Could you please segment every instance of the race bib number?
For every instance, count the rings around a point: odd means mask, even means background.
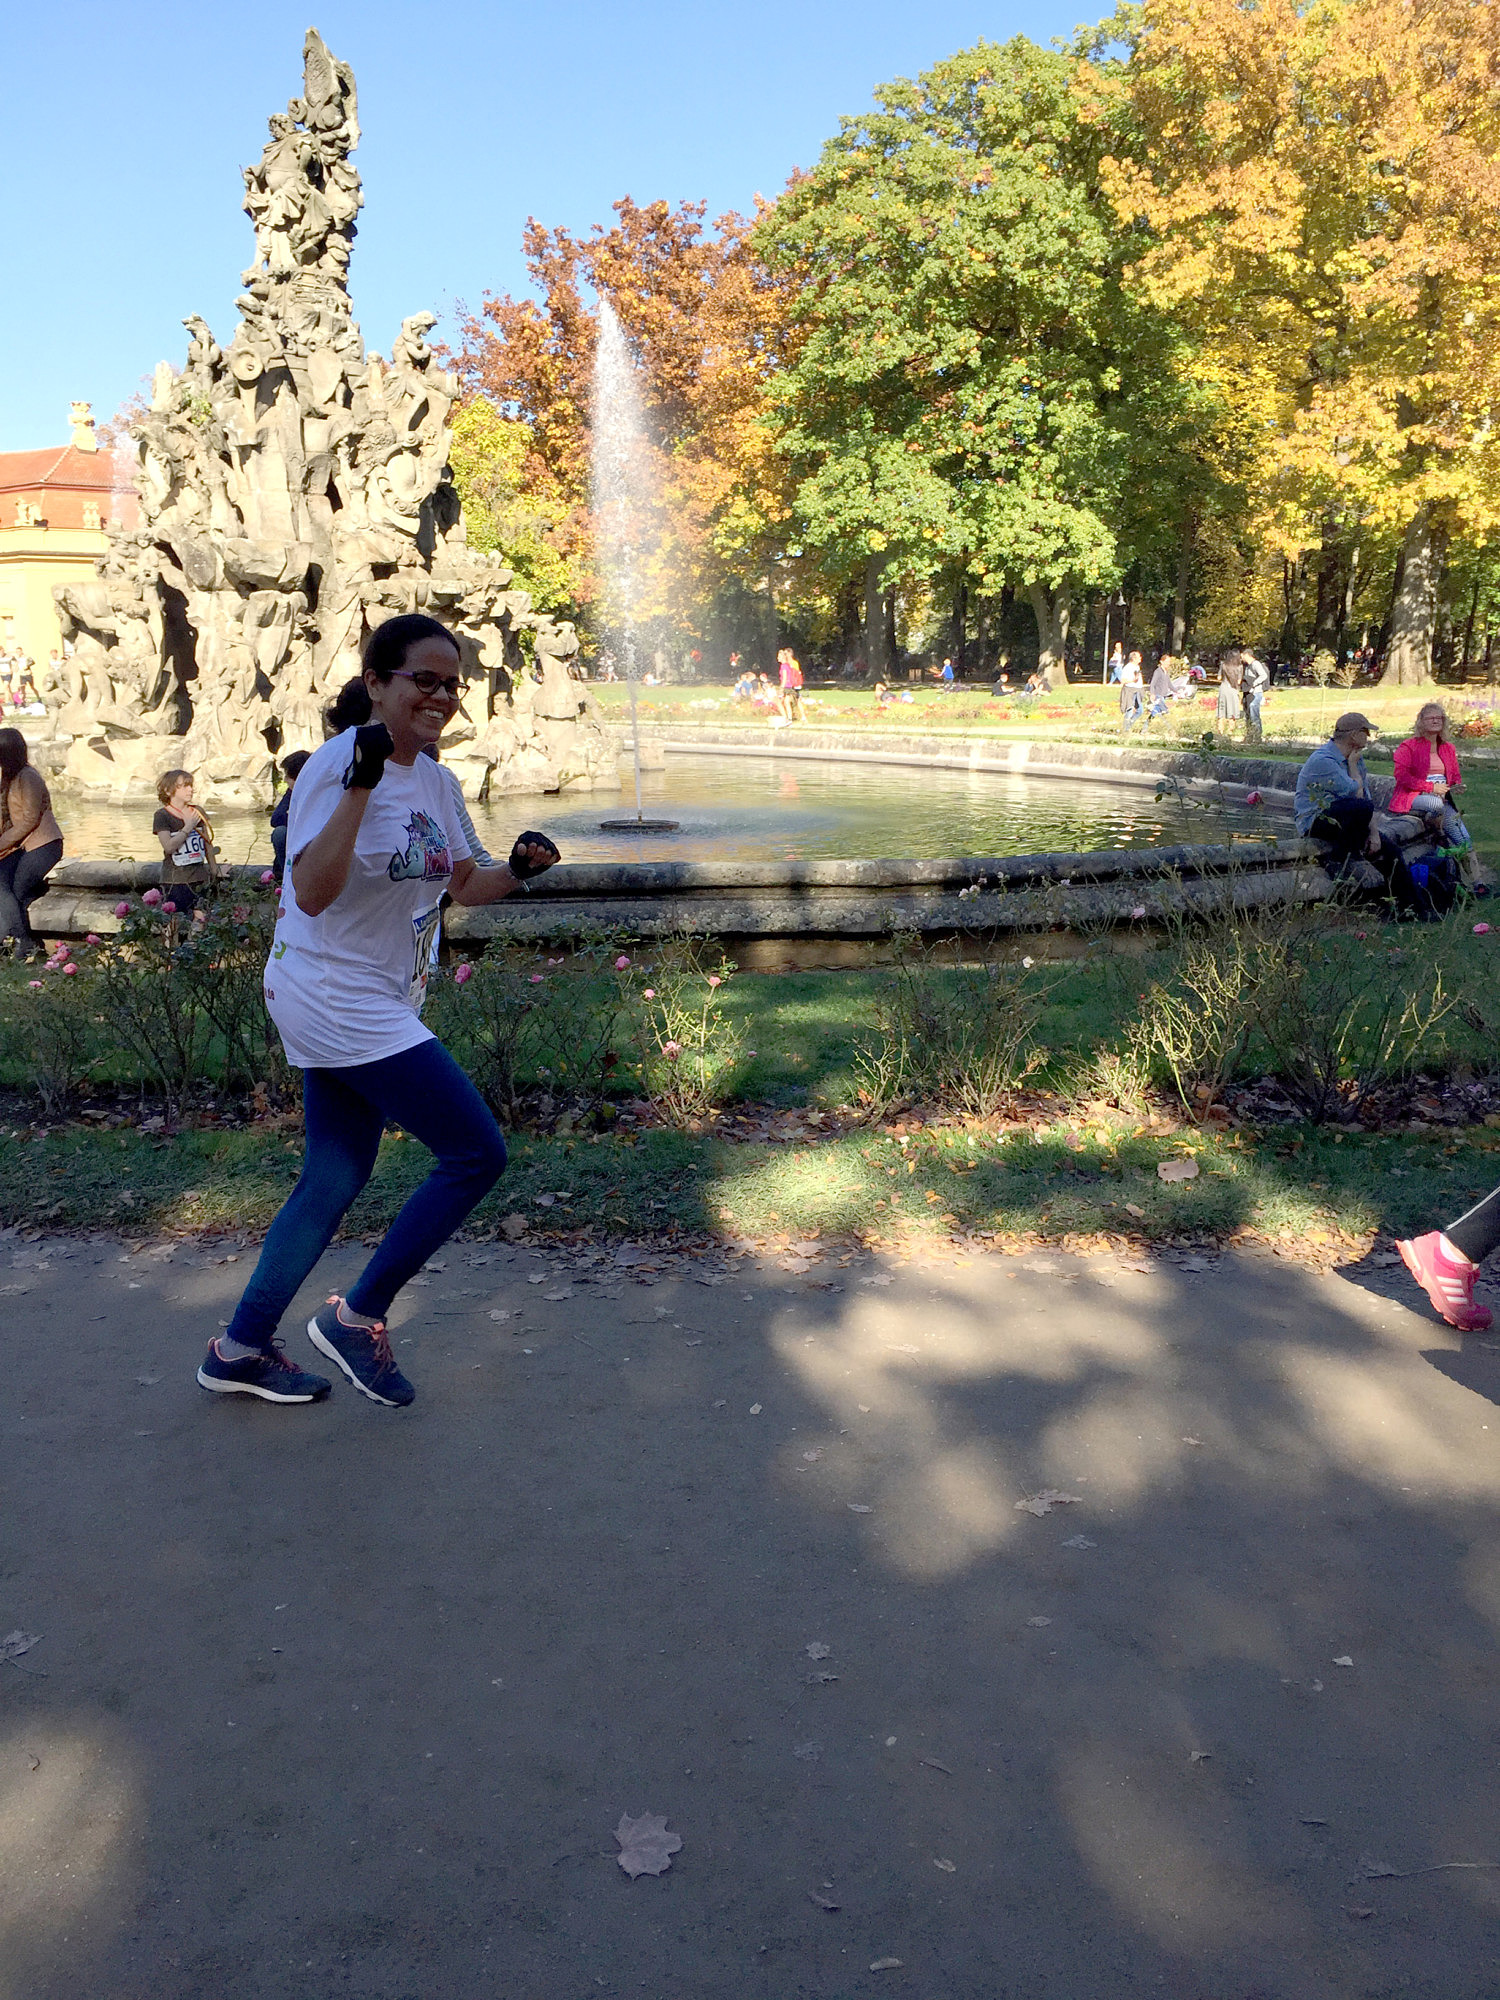
[[[419,1014],[425,1000],[429,969],[433,959],[441,915],[440,907],[436,906],[413,917],[413,965],[408,997],[409,1005]]]

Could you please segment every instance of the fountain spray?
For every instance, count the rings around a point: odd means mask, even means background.
[[[600,294],[593,391],[592,498],[597,559],[608,620],[620,630],[629,695],[636,810],[636,818],[601,822],[601,830],[615,832],[675,832],[676,822],[643,817],[637,684],[638,680],[637,630],[642,543],[653,531],[656,497],[644,417],[637,385],[635,365],[621,325],[607,298]]]

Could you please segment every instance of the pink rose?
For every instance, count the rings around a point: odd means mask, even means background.
[[[616,958],[614,970],[622,971],[630,967],[631,961],[628,956],[622,955]]]
[[[43,981],[34,979],[27,982],[29,988],[35,990],[42,990]]]
[[[79,969],[75,962],[62,965],[61,970],[65,976],[76,975]]]
[[[669,1040],[662,1045],[662,1053],[669,1059],[674,1060],[681,1054],[681,1045],[674,1040]]]
[[[464,985],[474,977],[474,967],[467,962],[462,964],[456,969],[454,977],[457,985]]]
[[[710,975],[708,979],[708,983],[711,989],[716,988],[722,984],[722,979],[716,975]]]
[[[274,885],[275,880],[274,871],[267,869],[261,873],[259,880],[262,887],[270,887]]]
[[[166,900],[161,903],[162,914],[177,914],[177,906],[173,900]]]
[[[651,1000],[656,997],[655,989],[644,989],[644,999]]]
[[[154,907],[162,902],[162,895],[160,889],[151,888],[143,893],[142,902],[149,907]]]
[[[529,976],[529,983],[544,983],[544,974],[534,973]]]
[[[1473,934],[1478,935],[1484,935],[1490,933],[1491,927],[1487,922],[1480,922],[1473,925]]]
[[[1144,919],[1147,914],[1145,906],[1137,906],[1131,909],[1130,916],[1132,920],[1137,920]]]
[[[1263,802],[1263,798],[1261,793],[1257,790],[1250,790],[1246,796],[1246,804],[1252,806],[1260,806]]]
[[[128,901],[122,900],[115,905],[113,913],[118,918],[123,918],[129,915],[131,906]]]
[[[86,937],[85,943],[90,946],[99,946],[102,942],[102,938],[97,934],[90,932]]]

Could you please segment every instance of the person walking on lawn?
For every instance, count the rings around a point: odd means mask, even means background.
[[[332,1383],[288,1361],[278,1341],[279,1321],[373,1171],[385,1122],[397,1123],[437,1156],[432,1172],[405,1204],[346,1297],[334,1294],[307,1324],[311,1342],[369,1399],[393,1407],[409,1405],[416,1391],[394,1363],[384,1319],[395,1296],[492,1187],[506,1166],[506,1148],[495,1121],[469,1078],[419,1019],[443,894],[468,907],[499,901],[558,860],[558,850],[543,834],[523,833],[502,867],[476,868],[463,834],[447,774],[420,752],[452,721],[462,694],[459,649],[446,627],[419,613],[389,619],[369,639],[362,668],[372,719],[340,732],[312,754],[296,781],[288,831],[289,864],[265,979],[265,999],[292,1065],[304,1070],[305,1157],[299,1182],[273,1222],[253,1273],[225,1334],[211,1343],[196,1378],[205,1389],[284,1403],[306,1403],[327,1395]]]

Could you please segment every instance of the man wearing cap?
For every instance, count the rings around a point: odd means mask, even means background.
[[[1336,718],[1331,739],[1312,753],[1301,768],[1296,785],[1295,813],[1298,832],[1335,849],[1328,872],[1335,875],[1346,873],[1359,855],[1367,857],[1385,879],[1388,888],[1403,901],[1409,900],[1411,886],[1400,850],[1374,826],[1374,807],[1362,752],[1376,728],[1362,713],[1349,711]]]

